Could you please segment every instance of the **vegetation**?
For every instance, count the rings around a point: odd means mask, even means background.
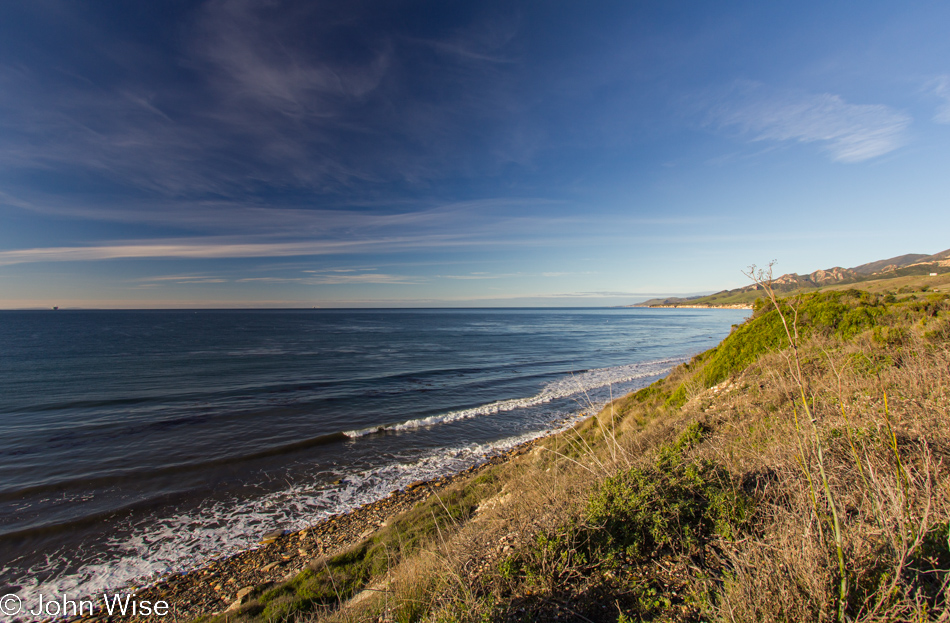
[[[948,621],[950,614],[950,296],[942,293],[886,294],[847,289],[778,299],[766,273],[755,273],[768,296],[727,339],[652,385],[616,401],[595,416],[503,466],[427,501],[353,550],[314,564],[296,579],[261,594],[230,620],[429,621]]]
[[[796,294],[849,289],[859,287],[865,291],[876,293],[890,291],[904,293],[924,292],[936,289],[947,291],[950,287],[950,268],[946,261],[950,256],[950,249],[931,256],[914,254],[874,262],[850,269],[833,268],[828,271],[817,271],[809,275],[788,274],[770,282],[769,287],[772,292],[788,296]],[[713,307],[736,306],[748,306],[768,298],[768,293],[761,283],[740,288],[721,291],[711,295],[682,298],[652,299],[636,305],[641,307],[660,306],[706,306]]]
[[[691,461],[684,456],[685,451],[701,439],[702,427],[693,422],[675,444],[661,447],[654,465],[646,468],[635,467],[606,478],[588,500],[585,516],[587,526],[591,527],[590,541],[598,560],[619,564],[643,559],[664,550],[693,551],[705,545],[714,534],[730,536],[747,523],[754,507],[752,499],[732,483],[727,471],[710,461]]]
[[[235,614],[230,613],[209,619],[213,621],[251,620],[286,621],[304,614],[330,611],[368,586],[371,580],[378,578],[406,557],[416,553],[425,545],[448,533],[471,517],[479,500],[497,491],[498,468],[494,467],[466,483],[450,487],[416,506],[354,548],[327,558],[319,558],[311,562],[308,567],[294,578],[277,586],[259,588],[248,602]]]

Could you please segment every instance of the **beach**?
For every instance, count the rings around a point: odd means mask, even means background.
[[[131,620],[173,623],[189,621],[203,615],[222,613],[238,607],[250,596],[292,578],[309,566],[318,566],[321,561],[359,544],[397,516],[449,486],[470,479],[490,467],[502,464],[533,449],[545,437],[539,437],[497,454],[460,472],[413,483],[407,487],[393,491],[385,497],[347,512],[331,516],[311,526],[295,531],[281,530],[278,526],[256,546],[231,556],[213,560],[189,572],[169,574],[145,586],[130,585],[110,592],[119,595],[133,595],[133,601],[155,604],[163,601],[169,606],[166,616],[134,616]],[[131,617],[108,614],[100,596],[94,614],[65,618],[69,622],[87,621],[108,622],[128,621]]]

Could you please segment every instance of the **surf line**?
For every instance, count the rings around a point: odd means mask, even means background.
[[[410,430],[434,426],[477,417],[531,407],[568,397],[616,383],[623,383],[666,373],[675,365],[684,362],[686,358],[673,358],[636,363],[615,367],[588,370],[576,376],[566,376],[544,386],[539,394],[526,398],[520,398],[498,401],[475,407],[396,423],[372,426],[343,432],[348,438],[357,438],[369,435]]]

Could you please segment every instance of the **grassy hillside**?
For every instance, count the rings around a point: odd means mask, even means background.
[[[812,294],[775,304],[759,303],[752,317],[715,348],[701,354],[653,385],[620,399],[574,429],[548,439],[528,453],[447,489],[342,555],[313,561],[307,571],[287,583],[261,590],[228,621],[326,620],[331,621],[947,621],[950,609],[950,295],[888,295],[848,290]]]
[[[950,291],[950,267],[919,264],[890,270],[884,273],[856,273],[853,277],[834,283],[817,284],[805,279],[794,279],[795,276],[782,276],[787,279],[787,283],[777,283],[773,286],[777,292],[783,295],[829,291],[839,291],[858,287],[867,291],[899,294]],[[765,291],[751,286],[698,297],[658,299],[652,299],[636,305],[645,307],[694,305],[705,306],[751,305],[757,300],[765,297]],[[936,272],[937,276],[930,276],[932,272]],[[881,260],[887,262],[892,260]]]

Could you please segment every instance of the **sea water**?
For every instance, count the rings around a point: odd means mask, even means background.
[[[14,593],[31,603],[37,594],[68,594],[75,599],[192,566],[254,545],[267,530],[300,528],[375,499],[415,481],[462,470],[499,451],[566,426],[595,411],[608,400],[649,384],[689,357],[715,345],[749,314],[742,310],[613,308],[579,309],[119,311],[56,311],[0,312],[0,594]]]

